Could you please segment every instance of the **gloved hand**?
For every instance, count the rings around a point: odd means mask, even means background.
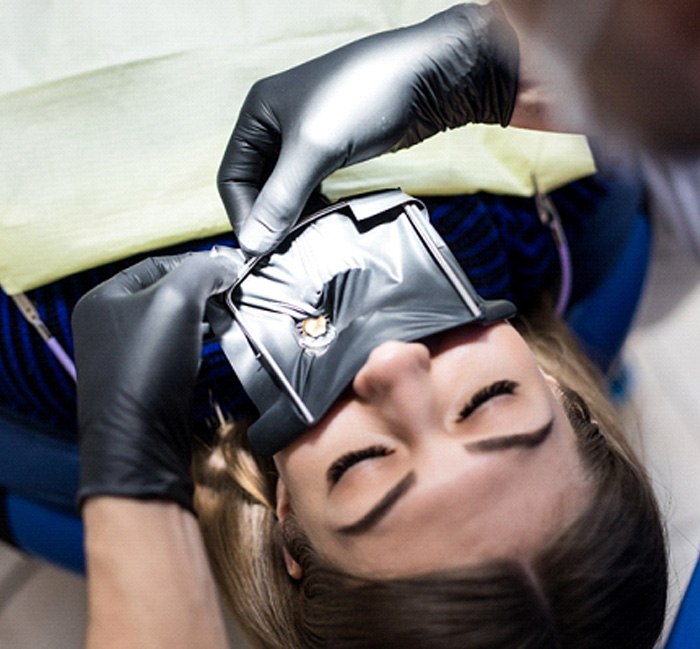
[[[370,36],[291,69],[257,82],[251,89],[243,105],[218,173],[219,191],[242,248],[249,254],[264,254],[280,241],[296,220],[311,193],[325,177],[337,169],[389,151],[411,146],[443,130],[474,122],[507,124],[513,111],[517,90],[518,66],[518,42],[499,7],[462,4],[438,14],[417,25]]]
[[[147,259],[93,289],[81,299],[74,310],[72,322],[77,366],[81,469],[80,501],[96,494],[171,500],[192,510],[192,481],[190,475],[191,442],[188,424],[192,393],[200,359],[203,315],[208,297],[227,289],[233,282],[240,264],[224,254],[194,253],[189,255]]]

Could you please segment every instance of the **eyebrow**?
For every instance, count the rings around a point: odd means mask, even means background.
[[[394,505],[416,482],[416,474],[412,471],[405,476],[382,497],[380,501],[373,506],[370,510],[357,521],[351,524],[338,528],[337,531],[345,535],[353,536],[362,534],[366,532],[378,523],[380,519],[386,515]]]
[[[339,533],[350,536],[356,536],[366,533],[376,525],[412,487],[416,482],[416,475],[412,470],[395,485],[365,514],[355,522],[337,529]],[[518,448],[532,449],[539,446],[548,438],[552,431],[554,422],[554,417],[542,427],[532,432],[509,435],[481,440],[464,444],[465,451],[481,453],[495,452]]]

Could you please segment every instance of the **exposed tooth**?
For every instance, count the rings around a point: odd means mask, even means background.
[[[301,322],[301,329],[304,334],[314,338],[322,337],[328,331],[328,320],[325,315],[321,315],[314,318],[307,318]]]

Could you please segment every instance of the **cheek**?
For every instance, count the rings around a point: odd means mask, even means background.
[[[306,445],[301,445],[297,448],[291,449],[287,449],[275,455],[275,463],[281,480],[285,485],[290,494],[291,499],[294,500],[297,493],[304,491],[310,486],[312,476],[317,474],[319,468],[314,460],[314,455]]]
[[[324,457],[329,456],[334,451],[331,444],[334,431],[342,422],[349,400],[346,398],[342,398],[337,401],[320,421],[314,426],[310,428],[294,441],[274,456],[274,461],[278,471],[288,484],[318,472],[318,465],[322,463]]]
[[[309,460],[304,452],[304,446],[293,449],[289,448],[277,453],[274,457],[275,464],[279,475],[277,493],[277,509],[278,519],[282,517],[291,510],[296,512],[297,503],[305,500],[300,496],[308,491],[308,477],[313,474],[314,467],[309,465]]]
[[[278,481],[276,513],[278,519],[283,520],[288,514],[293,514],[303,530],[311,537],[311,532],[315,527],[314,513],[322,511],[323,507],[318,486],[313,479],[316,467],[310,465],[303,459],[294,457],[291,461],[278,463],[280,477]]]
[[[508,362],[524,370],[535,370],[539,373],[539,367],[535,357],[531,350],[525,341],[520,335],[512,326],[508,325],[499,329],[496,333],[497,337],[497,343],[498,356],[504,362]]]
[[[344,409],[341,408],[328,415],[316,426],[310,429],[294,442],[275,455],[274,459],[280,478],[284,482],[289,493],[289,499],[294,510],[298,515],[304,510],[319,511],[323,509],[328,487],[326,475],[329,467],[340,455],[348,450],[348,440],[353,436],[344,424],[345,418],[342,414]]]
[[[314,546],[321,544],[323,540],[325,514],[327,501],[324,497],[325,489],[325,483],[319,485],[313,478],[316,473],[317,467],[309,465],[305,458],[294,458],[279,465],[284,464],[284,468],[280,470],[280,478],[278,482],[276,512],[278,520],[283,520],[289,515],[293,515],[297,525],[311,541]]]
[[[462,337],[457,333],[447,336],[444,341],[436,360],[440,367],[440,373],[448,377],[448,381],[452,381],[459,375],[464,373],[465,368],[473,368],[473,372],[482,373],[489,377],[494,373],[512,374],[512,378],[538,377],[540,373],[536,359],[525,341],[509,323],[501,323],[481,329],[477,329],[477,335],[468,334]]]

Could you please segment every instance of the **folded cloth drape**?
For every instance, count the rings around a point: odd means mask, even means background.
[[[3,55],[0,65],[0,124],[3,134],[0,156],[0,286],[12,295],[77,272],[138,253],[226,231],[230,227],[215,188],[216,171],[239,108],[250,86],[258,79],[372,32],[419,21],[452,3],[444,0],[354,2],[299,0],[290,13],[288,3],[228,1],[170,3],[166,0],[143,3],[127,0],[114,9],[110,3],[85,3],[72,0],[47,6],[11,0],[0,5],[0,24],[4,25]],[[414,195],[446,195],[481,191],[520,196],[533,194],[532,173],[544,191],[592,173],[593,161],[582,136],[537,133],[508,128],[471,126],[440,135],[409,150],[390,154],[339,172],[326,182],[323,190],[332,198],[372,189],[398,187]]]

